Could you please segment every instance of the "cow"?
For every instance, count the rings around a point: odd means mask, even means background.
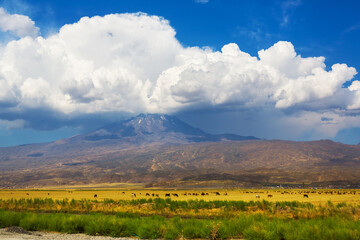
[[[125,194],[125,192],[122,192],[122,194]]]
[[[150,194],[148,193],[146,193],[146,196],[150,196]]]
[[[170,193],[166,193],[165,196],[166,197],[170,197]]]
[[[133,197],[136,197],[136,194],[135,193],[131,193],[132,198]]]
[[[270,194],[269,193],[267,197],[270,198],[274,196]]]
[[[206,194],[203,192],[200,194],[203,196]]]
[[[219,195],[220,197],[220,193],[219,192],[215,192],[215,195]]]
[[[97,194],[94,194],[94,198],[97,198]]]
[[[179,197],[177,193],[173,193],[172,195],[176,197]]]
[[[29,193],[26,193],[26,195],[29,195]]]
[[[159,194],[155,194],[155,197],[159,197]]]
[[[152,197],[156,196],[154,195],[156,194],[152,193]]]
[[[224,194],[226,197],[228,195],[226,191]]]
[[[256,198],[260,198],[260,195],[256,195]]]
[[[303,197],[305,198],[309,198],[308,194],[304,194]]]

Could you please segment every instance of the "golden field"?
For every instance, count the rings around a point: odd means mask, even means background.
[[[297,239],[360,239],[360,190],[330,189],[216,189],[145,189],[138,186],[128,186],[128,188],[76,188],[69,189],[30,189],[0,190],[0,227],[19,226],[29,230],[40,230],[122,237],[132,237],[136,236],[142,239]]]
[[[7,199],[38,198],[51,198],[55,200],[70,199],[80,200],[85,199],[96,200],[101,201],[105,199],[124,200],[155,198],[155,197],[166,198],[164,194],[170,194],[172,200],[200,200],[211,201],[218,200],[241,201],[249,201],[266,200],[271,202],[284,201],[290,201],[309,202],[313,204],[324,204],[330,201],[334,203],[338,203],[342,202],[349,203],[360,204],[360,190],[330,189],[322,189],[318,190],[306,189],[234,189],[208,189],[204,190],[196,189],[177,190],[161,189],[140,189],[137,188],[133,189],[32,189],[0,190],[0,199],[7,200]],[[304,197],[304,193],[308,195],[308,198]],[[135,197],[132,193],[137,194]],[[217,191],[220,195],[216,195]],[[93,197],[96,193],[97,197]],[[179,196],[174,196],[175,193]],[[260,196],[257,199],[256,195]]]

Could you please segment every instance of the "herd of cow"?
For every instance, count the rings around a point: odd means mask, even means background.
[[[343,195],[350,194],[355,195],[358,193],[355,191],[341,191],[337,190],[319,191],[283,191],[277,190],[279,191],[273,191],[283,194],[302,194],[304,198],[309,198],[309,193],[316,194],[328,194],[332,195],[336,194],[339,195]],[[217,196],[223,195],[227,196],[229,194],[226,192],[221,193],[219,192],[200,192],[202,193],[194,192],[186,192],[182,193],[165,193],[164,196],[167,197],[179,197],[179,194],[185,196],[207,196],[210,194],[214,194]],[[256,198],[260,198],[260,194],[265,194],[264,190],[259,192],[247,191],[243,191],[243,193],[248,194],[256,194],[255,196]],[[145,196],[150,197],[160,197],[160,195],[155,193],[145,193]],[[268,198],[272,198],[274,194],[269,194],[269,191],[265,191]],[[137,197],[137,193],[131,193],[131,197]],[[96,194],[94,194],[94,198],[96,198],[99,196]],[[67,192],[72,193],[72,190]],[[139,195],[143,194],[140,191]],[[124,192],[122,192],[122,194],[127,194]],[[27,196],[30,193],[26,193]],[[13,192],[10,193],[13,194]],[[47,194],[50,195],[50,193]]]
[[[184,196],[189,196],[194,195],[192,196],[197,196],[201,195],[202,196],[206,196],[210,194],[208,193],[203,192],[199,193],[190,193],[186,192],[181,194]],[[179,197],[179,194],[175,193],[165,193],[165,197],[171,197],[171,196],[175,197]],[[160,197],[159,194],[151,193],[153,194],[147,193],[145,193],[145,196],[152,197]],[[219,196],[221,195],[220,192],[211,192],[211,193],[216,195]],[[131,193],[131,197],[137,197],[136,193]],[[94,194],[94,198],[96,198],[98,197],[97,194]],[[223,195],[228,195],[226,191]],[[122,192],[122,194],[125,194],[125,192]],[[140,195],[142,194],[140,193],[139,193]]]
[[[355,195],[357,191],[348,191],[350,192],[344,191],[339,191],[333,190],[335,191],[274,191],[283,194],[302,194],[304,198],[309,198],[309,193],[316,194],[314,193],[321,194],[329,194],[333,195],[335,194],[340,195],[351,194]],[[180,195],[187,196],[208,196],[209,194],[208,192],[203,192],[199,193],[193,192],[194,193],[189,192],[185,192]],[[260,198],[260,193],[264,194],[266,192],[259,192],[245,191],[242,193],[251,194],[256,194],[255,196],[256,198]],[[165,193],[164,197],[171,197],[171,196],[175,197],[179,197],[179,193]],[[151,193],[145,193],[145,196],[150,197],[160,197],[160,195],[155,193],[149,194]],[[227,191],[223,193],[217,192],[211,192],[210,194],[214,194],[217,196],[224,195],[228,195]],[[269,194],[268,195],[269,191],[266,191],[267,197],[272,199],[273,195],[274,194]],[[137,197],[136,193],[131,193],[131,197]],[[97,194],[95,194],[93,198],[97,198]],[[123,195],[126,192],[122,192]],[[141,193],[137,193],[140,194],[141,196]]]

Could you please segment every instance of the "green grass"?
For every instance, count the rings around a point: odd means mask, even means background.
[[[84,199],[80,200],[54,200],[50,198],[42,199],[34,199],[16,199],[0,200],[0,223],[0,227],[19,226],[29,230],[40,230],[70,233],[83,233],[91,235],[103,235],[117,237],[130,237],[134,236],[144,239],[176,239],[183,238],[194,239],[198,238],[215,239],[243,238],[248,239],[360,239],[360,205],[340,203],[336,205],[329,201],[324,205],[316,206],[310,203],[292,202],[246,201],[208,201],[200,200],[178,201],[157,198],[153,199],[119,200],[106,199],[102,201]],[[173,217],[179,214],[183,217]]]
[[[155,239],[159,238],[170,239],[187,238],[192,239],[196,238],[219,239],[235,238],[256,239],[287,239],[291,240],[304,239],[360,239],[360,223],[359,221],[340,216],[324,218],[306,219],[297,220],[273,218],[258,214],[249,215],[245,213],[238,217],[229,219],[183,219],[179,217],[167,218],[160,216],[142,217],[135,215],[126,214],[107,215],[98,213],[86,215],[80,215],[61,213],[53,213],[49,214],[25,212],[15,212],[0,210],[0,227],[19,226],[27,230],[37,230],[54,231],[68,233],[84,233],[90,235],[101,235],[117,237],[129,237],[136,236],[143,239]]]

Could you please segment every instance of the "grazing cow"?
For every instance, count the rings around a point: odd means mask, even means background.
[[[256,198],[260,198],[260,196],[258,195],[256,195]]]
[[[146,196],[150,196],[150,194],[148,193],[146,193]]]
[[[203,192],[200,194],[203,196],[206,194]]]
[[[159,194],[155,194],[155,197],[159,197]]]
[[[228,195],[226,191],[225,193],[223,194],[227,196]]]
[[[136,197],[136,194],[135,193],[131,193],[132,198],[133,197]]]
[[[308,194],[304,194],[303,197],[305,198],[309,198]]]
[[[173,193],[172,195],[176,197],[179,197],[177,193]]]
[[[170,193],[166,193],[165,196],[166,197],[170,197]]]
[[[215,195],[220,195],[220,193],[219,192],[215,192]]]
[[[94,194],[94,198],[97,198],[97,194]]]
[[[156,196],[154,195],[156,194],[152,193],[152,197]]]
[[[29,193],[26,193],[26,195],[29,195]]]
[[[122,192],[122,194],[125,194],[125,192]]]
[[[50,195],[50,193],[47,193],[47,195]]]
[[[270,194],[269,193],[267,197],[270,198],[274,196]]]

